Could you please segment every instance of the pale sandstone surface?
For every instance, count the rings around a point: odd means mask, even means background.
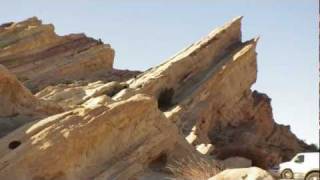
[[[256,167],[252,167],[250,168],[231,169],[229,169],[225,170],[218,174],[212,178],[208,179],[211,180],[274,180],[274,178],[267,172],[266,171]]]
[[[71,109],[79,106],[86,101],[98,96],[103,95],[107,95],[111,101],[110,97],[118,92],[123,89],[127,87],[127,84],[114,81],[113,82],[105,83],[101,81],[96,81],[98,82],[94,82],[86,84],[62,84],[54,86],[49,86],[44,89],[36,94],[36,97],[48,101],[55,102],[66,109]]]
[[[39,100],[26,88],[20,83],[12,73],[7,70],[4,66],[0,65],[0,108],[1,106],[0,113],[0,117],[6,117],[15,116],[21,114],[33,115],[40,114],[54,114],[58,112],[58,106],[53,106],[54,108],[50,108],[50,104],[43,101]]]
[[[306,150],[310,148],[292,134],[289,129],[274,122],[270,100],[267,95],[251,90],[251,86],[255,83],[257,76],[257,65],[255,48],[258,38],[245,42],[241,42],[241,18],[236,18],[222,27],[212,32],[206,37],[180,52],[166,62],[140,75],[135,79],[128,81],[129,87],[116,95],[114,99],[124,99],[136,93],[143,93],[158,97],[159,101],[159,107],[169,119],[176,123],[181,132],[191,144],[197,147],[203,143],[209,148],[211,143],[213,147],[204,151],[220,159],[224,159],[233,156],[241,156],[252,160],[254,165],[265,168],[284,160],[287,160],[298,152]]]
[[[62,36],[55,35],[53,25],[45,25],[35,17],[18,23],[8,23],[0,26],[0,65],[0,114],[1,139],[0,140],[0,179],[43,180],[79,180],[83,179],[110,180],[127,180],[161,179],[173,176],[167,168],[168,164],[190,157],[216,164],[223,164],[227,168],[254,166],[265,168],[292,157],[297,152],[311,150],[309,146],[295,136],[288,126],[278,125],[273,118],[271,100],[267,95],[250,89],[257,79],[257,58],[256,47],[258,38],[243,42],[241,38],[241,17],[238,17],[183,50],[160,65],[143,72],[112,69],[114,51],[110,46],[81,34]],[[268,180],[269,175],[259,168],[225,170],[216,177],[231,179],[238,175],[248,179],[262,177]]]
[[[138,94],[126,100],[112,103],[106,106],[102,105],[93,109],[83,108],[79,108],[38,121],[27,124],[0,140],[0,179],[78,179],[76,180],[93,178],[100,179],[126,179],[147,167],[149,163],[162,154],[171,154],[170,151],[176,151],[180,149],[179,153],[183,152],[183,145],[179,145],[178,140],[179,139],[176,127],[158,110],[156,102],[148,96]],[[18,140],[22,143],[15,149],[8,149],[8,143]]]

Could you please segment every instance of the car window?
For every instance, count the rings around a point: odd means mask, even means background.
[[[294,161],[294,162],[299,163],[303,163],[304,161],[304,155],[300,155],[296,157]]]

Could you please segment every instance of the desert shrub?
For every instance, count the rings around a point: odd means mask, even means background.
[[[223,170],[222,166],[212,161],[206,160],[207,159],[198,158],[195,156],[189,156],[183,159],[175,160],[174,160],[167,165],[167,169],[174,175],[176,180],[206,180],[211,177]]]
[[[309,145],[308,150],[312,152],[320,152],[320,149],[317,144],[312,143],[312,144]]]

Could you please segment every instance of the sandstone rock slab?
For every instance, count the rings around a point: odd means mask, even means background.
[[[264,170],[261,169],[256,167],[250,167],[252,168],[233,169],[229,169],[222,172],[212,178],[208,179],[211,180],[274,180],[274,178]]]

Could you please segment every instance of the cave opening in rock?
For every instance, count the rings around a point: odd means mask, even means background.
[[[128,85],[126,84],[122,85],[114,85],[114,86],[111,90],[106,93],[107,96],[112,97],[114,96],[122,90],[128,88]]]
[[[161,171],[164,167],[165,169],[165,167],[167,163],[167,154],[163,153],[161,153],[158,157],[150,162],[148,167],[154,171]]]
[[[17,148],[17,147],[21,145],[21,142],[19,141],[15,141],[17,140],[10,142],[8,146],[9,149],[13,149],[12,150]]]
[[[164,89],[164,90],[160,92],[158,99],[158,108],[162,111],[168,110],[172,105],[173,105],[172,100],[174,93],[174,89],[172,88],[168,88]]]

